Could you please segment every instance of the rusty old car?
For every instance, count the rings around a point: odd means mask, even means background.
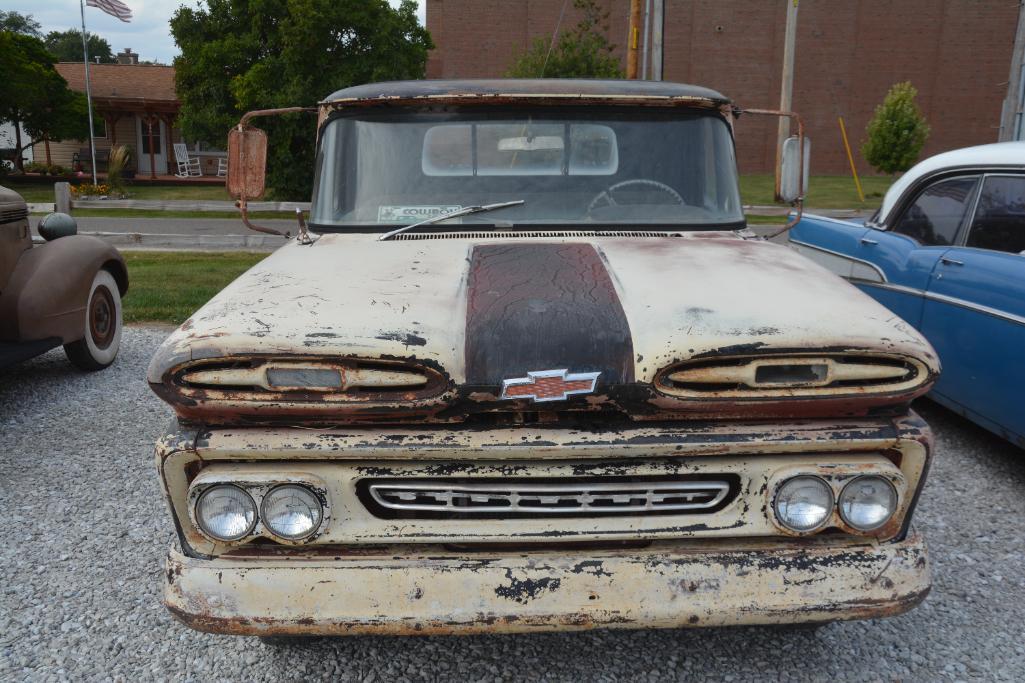
[[[34,357],[61,345],[73,365],[85,371],[99,370],[110,365],[117,357],[122,331],[121,300],[128,288],[128,274],[123,258],[115,248],[96,237],[76,234],[75,222],[66,214],[49,214],[38,229],[46,243],[34,245],[29,222],[28,206],[19,193],[0,186],[0,368]]]
[[[335,92],[318,106],[315,186],[309,219],[298,215],[297,236],[228,286],[170,336],[151,360],[147,380],[175,415],[156,449],[156,464],[175,529],[163,578],[165,605],[185,624],[203,631],[264,636],[366,633],[417,634],[811,623],[895,615],[915,607],[930,590],[927,548],[911,521],[932,458],[930,431],[908,404],[929,389],[939,370],[935,353],[919,333],[838,276],[747,229],[738,190],[733,127],[749,114],[713,90],[681,84],[628,81],[512,80],[403,82],[358,86]],[[251,121],[289,110],[250,112],[229,135],[229,187],[242,208],[263,191],[267,138]],[[784,197],[799,200],[806,146],[799,135],[784,147]]]

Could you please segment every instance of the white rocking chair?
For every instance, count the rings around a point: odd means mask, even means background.
[[[175,143],[173,146],[178,170],[175,176],[183,178],[202,175],[199,157],[190,157],[187,151],[187,147],[185,143]]]
[[[217,177],[226,177],[227,169],[228,165],[228,161],[226,157],[218,157]]]

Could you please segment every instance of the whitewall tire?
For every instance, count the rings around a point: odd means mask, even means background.
[[[122,332],[122,302],[117,284],[110,272],[100,269],[93,279],[86,307],[83,339],[64,345],[65,353],[72,364],[85,371],[93,371],[102,369],[110,365],[116,358],[119,348]]]

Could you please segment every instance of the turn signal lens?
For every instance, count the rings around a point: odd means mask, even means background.
[[[860,531],[871,531],[879,528],[889,521],[896,509],[898,496],[892,484],[881,476],[862,476],[848,483],[840,495],[839,506],[841,516],[848,525]]]
[[[782,525],[794,531],[805,532],[813,530],[825,523],[832,513],[834,506],[832,489],[825,481],[815,476],[801,475],[790,479],[783,483],[777,491],[774,503],[776,517]]]
[[[307,488],[295,485],[282,485],[273,489],[262,500],[262,517],[264,526],[275,535],[288,540],[301,540],[313,534],[320,526],[323,516],[322,506],[318,498]]]
[[[257,507],[251,496],[239,487],[232,485],[215,485],[205,490],[199,497],[195,505],[195,518],[201,530],[210,537],[222,541],[236,541],[251,533],[257,522]]]

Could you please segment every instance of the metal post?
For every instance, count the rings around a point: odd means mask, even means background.
[[[80,9],[82,25],[82,35],[84,62],[89,128],[89,134],[92,168],[92,176],[93,184],[97,185],[96,155],[95,150],[94,129],[91,99],[90,72],[87,45],[85,20],[84,15],[84,0],[80,0]]]
[[[643,44],[641,66],[641,80],[648,80],[648,72],[650,55],[649,48],[651,5],[651,0],[645,0],[643,20],[644,29],[643,34]]]
[[[790,111],[792,107],[792,90],[797,16],[799,0],[787,0],[787,10],[779,110]],[[781,201],[781,172],[782,150],[784,142],[789,135],[790,127],[790,120],[782,117],[779,122],[777,136],[775,174],[775,201]]]
[[[1016,35],[1013,47],[1007,95],[1003,105],[998,141],[1025,140],[1025,81],[1025,0],[1022,0],[1019,5]]]
[[[651,57],[652,65],[652,79],[656,81],[663,81],[663,47],[664,25],[664,0],[654,0],[653,6],[652,23],[652,53]]]
[[[638,42],[639,26],[641,18],[641,7],[640,0],[631,0],[627,53],[627,66],[626,75],[627,79],[637,79],[638,75]]]

